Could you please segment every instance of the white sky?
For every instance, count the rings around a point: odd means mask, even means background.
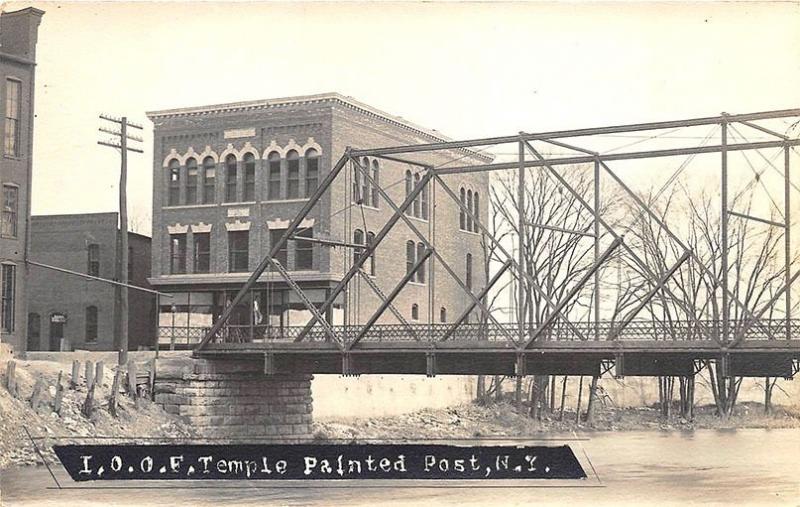
[[[800,107],[800,4],[778,3],[525,3],[327,4],[235,3],[9,3],[6,11],[32,5],[46,11],[39,31],[34,162],[33,213],[40,214],[117,210],[118,153],[96,144],[99,112],[127,116],[150,127],[143,113],[148,110],[336,91],[457,139],[634,122]],[[149,130],[145,132],[145,155],[131,155],[129,189],[132,226],[148,233],[151,199],[152,142]]]

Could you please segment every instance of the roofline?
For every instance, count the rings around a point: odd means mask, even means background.
[[[55,214],[35,215],[30,216],[33,219],[42,219],[65,218],[78,218],[96,216],[108,215],[112,215],[118,218],[118,212],[114,211],[107,212],[98,212],[76,213]]]
[[[405,128],[425,137],[434,142],[448,142],[453,140],[435,130],[428,129],[398,116],[392,115],[355,99],[335,92],[327,93],[237,102],[200,106],[149,111],[144,114],[152,121],[159,119],[245,111],[304,104],[331,102],[370,115],[376,116],[385,121]],[[466,150],[479,157],[486,157],[490,160],[494,158],[490,154],[486,154],[473,150]]]

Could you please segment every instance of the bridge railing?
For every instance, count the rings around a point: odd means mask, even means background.
[[[688,321],[684,320],[664,321],[642,321],[631,321],[627,326],[618,331],[619,323],[609,321],[591,322],[573,322],[571,326],[561,322],[556,322],[539,333],[536,341],[578,341],[584,338],[588,340],[605,340],[614,339],[624,341],[685,341],[706,340],[721,336],[721,322],[712,320]],[[433,342],[442,341],[452,324],[432,324],[382,324],[372,326],[361,342]],[[216,343],[242,343],[293,342],[300,336],[303,326],[227,325],[219,333]],[[448,341],[468,342],[473,341],[507,341],[508,336],[518,338],[518,325],[514,323],[502,324],[469,323],[460,325],[447,337]],[[763,319],[751,324],[744,320],[730,320],[730,335],[732,339],[739,336],[743,327],[747,326],[746,340],[786,339],[786,321],[782,319]],[[173,345],[180,347],[199,343],[208,331],[208,327],[178,327],[164,326],[159,328],[159,345],[164,346]],[[362,329],[361,325],[331,326],[335,334],[346,343],[354,341]],[[309,342],[324,342],[328,339],[321,326],[315,326],[303,339]],[[800,336],[800,318],[790,321],[791,337]],[[536,323],[526,323],[524,329],[525,339],[534,335],[538,327]]]

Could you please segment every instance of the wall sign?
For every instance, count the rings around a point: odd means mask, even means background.
[[[238,129],[224,130],[224,139],[252,138],[256,136],[255,128],[242,128]]]

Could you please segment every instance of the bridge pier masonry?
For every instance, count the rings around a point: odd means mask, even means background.
[[[183,416],[195,429],[199,437],[266,440],[277,443],[297,443],[310,440],[312,433],[312,406],[311,383],[313,376],[309,374],[285,374],[269,376],[265,375],[263,361],[248,359],[207,359],[182,356],[157,359],[157,372],[154,386],[155,402],[169,413]]]

